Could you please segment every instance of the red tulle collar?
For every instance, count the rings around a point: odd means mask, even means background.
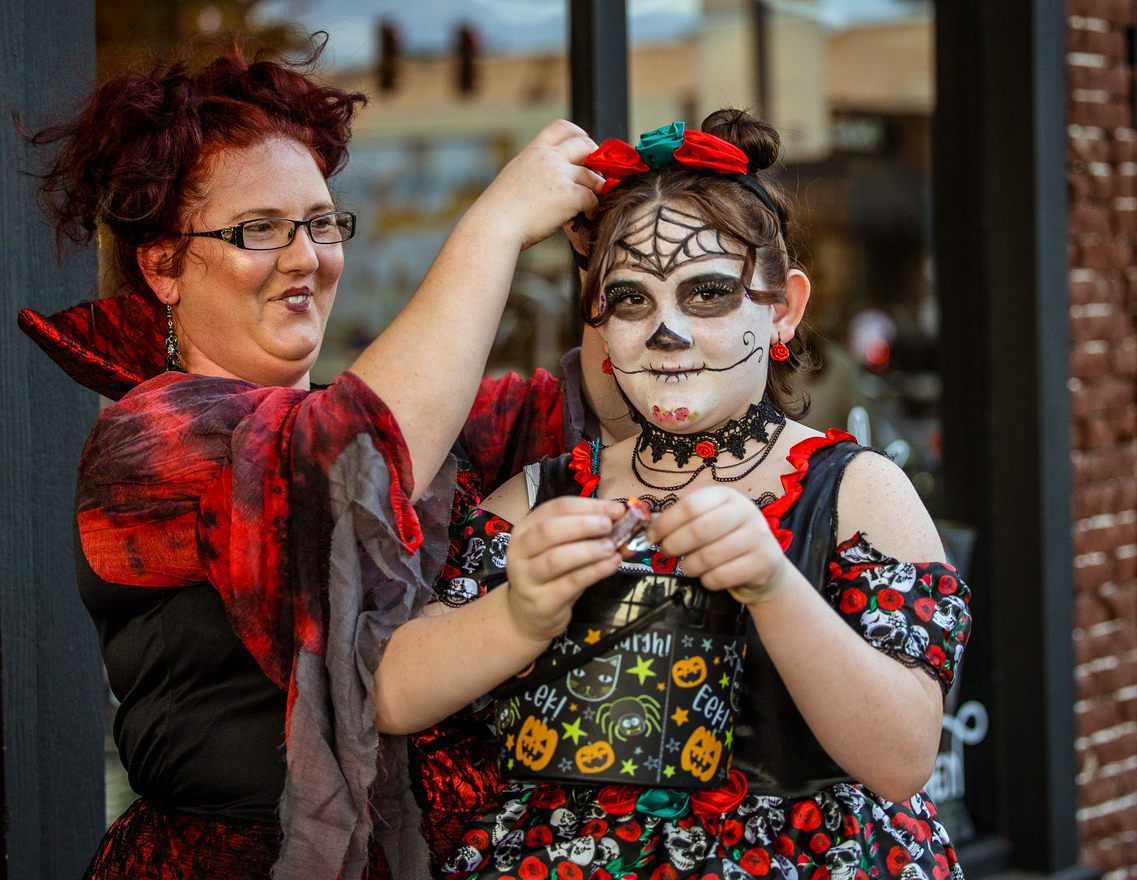
[[[789,546],[793,537],[792,530],[780,528],[780,523],[802,493],[802,482],[809,470],[810,459],[815,452],[843,441],[855,441],[855,437],[841,430],[830,429],[825,435],[806,439],[794,445],[785,459],[796,469],[780,478],[785,492],[781,497],[763,507],[762,512],[784,552]],[[593,497],[600,480],[599,469],[599,448],[596,441],[583,441],[572,450],[568,466],[574,473],[574,478],[582,487],[580,495],[584,497]]]

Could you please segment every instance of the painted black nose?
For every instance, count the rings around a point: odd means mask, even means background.
[[[691,347],[691,341],[677,334],[669,328],[662,322],[645,344],[648,349],[668,352],[686,349]]]

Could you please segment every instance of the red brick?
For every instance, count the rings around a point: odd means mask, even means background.
[[[1110,352],[1111,366],[1113,373],[1120,376],[1137,377],[1137,344],[1121,344],[1111,348]]]
[[[1076,591],[1095,591],[1103,585],[1112,581],[1114,567],[1111,561],[1106,560],[1101,562],[1076,567],[1074,571],[1074,580]]]
[[[1070,136],[1067,140],[1067,151],[1068,161],[1099,162],[1115,162],[1115,151],[1112,140],[1102,137],[1083,136]]]
[[[1109,141],[1110,145],[1110,160],[1115,163],[1127,162],[1137,160],[1137,141],[1131,138],[1125,139],[1114,137]]]
[[[1118,726],[1126,721],[1122,708],[1113,701],[1108,699],[1102,699],[1094,702],[1092,706],[1078,714],[1076,718],[1076,735],[1087,737],[1096,732]]]
[[[1070,374],[1084,381],[1095,379],[1109,374],[1113,368],[1113,359],[1109,350],[1087,350],[1083,348],[1076,348],[1071,352],[1070,361]]]
[[[1076,208],[1069,211],[1069,228],[1072,233],[1077,235],[1094,234],[1105,236],[1111,236],[1111,213],[1107,208],[1095,205]]]
[[[1094,190],[1093,178],[1084,170],[1072,170],[1067,173],[1067,183],[1070,189],[1070,197],[1071,201],[1077,198],[1090,198]]]
[[[1114,512],[1137,509],[1137,477],[1131,473],[1120,477],[1114,483],[1116,490]]]
[[[1082,51],[1105,55],[1112,58],[1126,58],[1128,53],[1128,47],[1125,35],[1117,30],[1103,31],[1085,31],[1074,31],[1080,38],[1081,44],[1085,47]]]
[[[1110,512],[1115,489],[1107,484],[1094,484],[1075,485],[1073,494],[1072,515],[1075,521],[1103,513]]]
[[[1099,595],[1089,593],[1083,593],[1076,596],[1074,605],[1075,627],[1085,629],[1112,619],[1109,608]]]

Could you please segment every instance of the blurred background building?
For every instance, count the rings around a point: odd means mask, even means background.
[[[407,302],[456,219],[507,160],[552,118],[581,116],[579,73],[615,62],[590,97],[627,110],[593,132],[636,142],[638,133],[678,119],[693,127],[720,106],[745,107],[774,123],[787,149],[778,177],[799,202],[796,256],[813,281],[808,338],[822,365],[811,386],[813,426],[847,428],[904,465],[975,589],[976,628],[967,668],[949,704],[940,759],[930,786],[971,878],[1014,872],[1137,879],[1137,308],[1133,0],[998,0],[313,0],[98,0],[72,32],[95,71],[64,58],[58,70],[103,77],[144,53],[161,51],[197,33],[233,31],[299,49],[307,32],[328,32],[327,76],[372,98],[356,126],[350,165],[336,181],[337,199],[360,217],[314,380],[337,375]],[[523,253],[488,371],[552,369],[580,335],[568,245],[560,235]],[[24,10],[30,45],[44,37],[37,10],[61,0],[11,0]],[[112,754],[105,803],[111,817],[133,796],[115,774]],[[10,731],[9,660],[4,660],[6,744]],[[40,838],[16,821],[8,832],[17,842]],[[579,38],[587,18],[594,45]]]

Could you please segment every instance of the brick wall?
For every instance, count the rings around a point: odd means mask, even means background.
[[[1070,368],[1076,603],[1078,817],[1083,861],[1103,868],[1107,880],[1137,879],[1137,436],[1137,263],[1134,250],[1137,243],[1137,138],[1134,131],[1132,34],[1135,16],[1135,0],[1067,0],[1067,117],[1069,222]]]

